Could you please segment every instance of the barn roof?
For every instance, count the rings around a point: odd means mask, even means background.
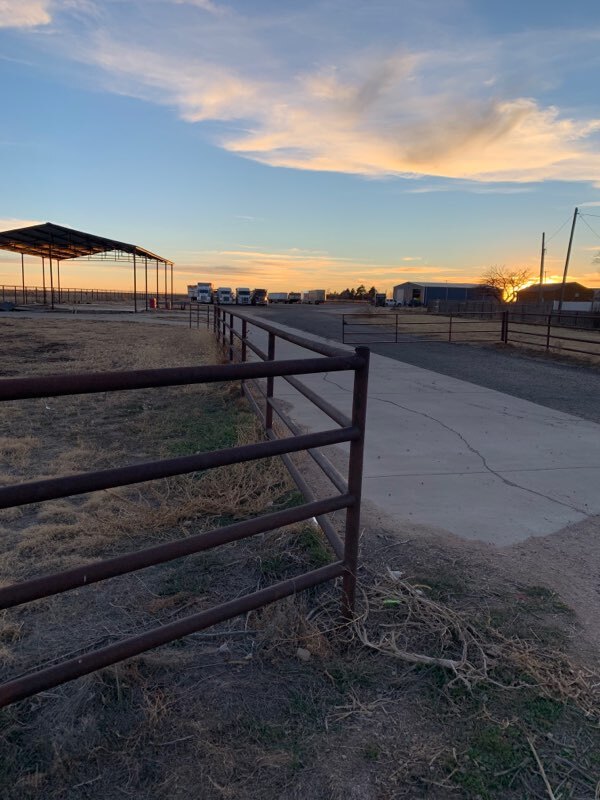
[[[148,258],[169,265],[174,262],[136,245],[76,230],[52,223],[47,222],[39,224],[0,232],[0,249],[57,260],[63,260],[111,252],[126,254]]]
[[[395,287],[407,285],[413,285],[428,288],[440,287],[441,288],[458,288],[462,289],[482,287],[482,284],[478,283],[455,283],[443,281],[439,282],[411,281],[406,281],[401,284],[399,284]]]

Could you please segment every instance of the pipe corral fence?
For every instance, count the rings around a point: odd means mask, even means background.
[[[242,313],[216,307],[206,313],[218,339],[228,351],[230,364],[143,370],[0,379],[0,402],[49,397],[221,382],[241,381],[241,388],[265,428],[266,441],[192,455],[0,487],[0,508],[5,509],[275,456],[281,457],[305,499],[303,504],[191,536],[35,578],[0,588],[0,608],[6,609],[204,551],[298,522],[315,518],[337,557],[332,563],[145,632],[39,670],[20,675],[0,686],[0,706],[5,706],[306,589],[342,577],[342,614],[349,619],[354,610],[358,556],[362,477],[369,364],[369,349],[359,346],[354,353],[294,335],[246,317]],[[283,378],[337,424],[333,427],[313,433],[302,433],[274,399],[273,392],[275,378]],[[354,373],[351,419],[330,404],[299,380],[297,376],[349,370]],[[336,490],[318,500],[289,454],[307,451]],[[350,442],[348,473],[346,480],[318,447]],[[276,360],[276,340],[284,340],[311,352],[311,357]],[[267,334],[268,346],[266,354],[248,336],[249,325],[261,329]],[[345,509],[345,535],[340,539],[327,514]],[[272,422],[274,413],[292,434],[280,436]],[[248,349],[261,360],[248,363]],[[258,381],[267,380],[265,390]]]
[[[578,327],[579,315],[565,312],[536,313],[486,310],[482,311],[451,313],[447,315],[429,314],[414,315],[406,312],[352,313],[342,315],[342,342],[348,344],[420,344],[428,342],[507,344],[511,343],[541,348],[546,352],[557,351],[600,357],[600,330],[597,337],[594,330]],[[569,331],[587,334],[582,336]],[[594,350],[586,345],[595,345]],[[597,319],[600,326],[600,314]]]

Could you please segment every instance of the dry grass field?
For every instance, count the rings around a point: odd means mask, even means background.
[[[0,713],[0,795],[8,800],[225,799],[351,800],[405,798],[592,798],[600,796],[600,703],[597,679],[578,653],[580,632],[575,614],[551,589],[518,581],[453,544],[394,530],[365,515],[359,613],[351,625],[340,622],[338,589],[325,586],[189,637],[9,707]],[[66,656],[107,644],[327,562],[331,557],[320,536],[309,524],[291,527],[4,612],[0,620],[2,677],[13,677]],[[178,537],[299,501],[279,461],[271,460],[1,512],[0,580],[5,583]],[[235,385],[140,391],[9,403],[0,407],[0,467],[4,483],[223,447],[261,437]],[[3,376],[215,362],[221,358],[208,334],[184,329],[105,321],[17,320],[2,320]]]

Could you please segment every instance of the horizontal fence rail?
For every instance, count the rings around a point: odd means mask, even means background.
[[[317,521],[335,553],[341,558],[348,568],[344,578],[344,606],[346,615],[350,615],[353,608],[358,560],[358,550],[366,410],[368,379],[369,349],[358,346],[353,357],[362,359],[363,365],[355,369],[352,399],[352,415],[351,420],[290,373],[280,376],[305,398],[346,430],[357,427],[361,433],[350,442],[347,484],[334,465],[324,454],[310,447],[306,451],[330,483],[341,492],[347,491],[356,499],[356,503],[347,509],[344,542],[341,541],[334,527],[326,515],[318,516]],[[276,355],[276,342],[281,340],[309,351],[316,351],[328,359],[352,357],[348,350],[292,333],[258,319],[254,316],[222,306],[216,306],[213,321],[214,330],[230,361],[234,361],[238,356],[242,363],[246,362],[249,349],[265,363],[274,362]],[[256,379],[242,382],[242,390],[265,429],[269,439],[276,441],[280,437],[273,422],[274,414],[288,431],[297,436],[300,432],[298,427],[289,417],[274,396],[274,376],[266,379],[266,387],[262,387]],[[316,499],[312,490],[289,455],[285,453],[282,458],[292,478],[307,502],[312,502]],[[266,337],[267,351],[259,347],[249,338],[249,327]],[[275,362],[281,364],[290,363],[286,360]]]
[[[219,307],[211,307],[204,322],[228,351],[231,363],[196,367],[0,379],[0,402],[49,397],[232,381],[240,381],[244,393],[265,428],[265,441],[209,452],[0,487],[0,508],[8,508],[210,469],[262,458],[281,457],[304,498],[303,504],[231,524],[210,531],[0,587],[0,608],[7,609],[177,559],[298,522],[316,518],[336,557],[335,562],[236,599],[76,657],[47,668],[16,676],[0,686],[0,706],[5,706],[287,596],[338,578],[343,578],[343,613],[348,616],[353,612],[356,585],[369,355],[368,348],[358,348],[353,352],[282,331],[274,326],[250,320],[238,312],[224,311]],[[273,396],[274,379],[284,379],[338,425],[334,428],[305,433],[289,418]],[[349,370],[355,375],[351,419],[298,380],[298,376]],[[291,453],[307,452],[336,491],[319,499],[292,459]],[[320,449],[324,446],[348,442],[350,449],[347,481]],[[309,357],[275,360],[275,339],[281,339],[310,351]],[[268,339],[267,354],[248,339],[249,325],[262,329]],[[345,510],[345,534],[341,539],[327,514]],[[273,424],[274,413],[290,433],[281,437]],[[261,361],[247,361],[248,352],[257,354]],[[235,331],[234,315],[242,327]],[[242,363],[234,363],[239,350]],[[265,404],[261,410],[256,397]],[[266,381],[266,391],[259,382]]]
[[[596,335],[594,320],[586,317],[586,328],[578,327],[580,315],[567,312],[550,312],[545,314],[510,310],[500,311],[483,310],[458,312],[445,315],[436,313],[421,315],[415,320],[412,315],[400,312],[361,314],[354,313],[342,315],[342,342],[349,344],[420,344],[428,342],[470,343],[477,344],[491,343],[518,344],[543,349],[547,352],[563,352],[600,357],[600,329]],[[600,315],[598,315],[598,328],[600,328]]]
[[[409,343],[420,342],[494,341],[501,338],[504,324],[502,314],[491,319],[486,315],[485,320],[471,314],[457,315],[451,314],[447,317],[441,318],[432,314],[415,315],[398,312],[380,312],[382,313],[360,314],[354,313],[342,315],[342,342],[347,343]]]

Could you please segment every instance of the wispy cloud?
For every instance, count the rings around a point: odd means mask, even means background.
[[[0,27],[25,28],[49,24],[51,20],[50,6],[52,5],[51,0],[0,0]]]
[[[567,58],[581,52],[595,52],[599,36],[596,30],[536,31],[466,42],[456,31],[433,50],[404,36],[404,44],[366,44],[335,37],[328,49],[323,47],[322,30],[329,29],[336,3],[307,4],[306,10],[279,8],[267,14],[241,12],[213,0],[174,0],[150,3],[132,2],[126,37],[119,35],[118,4],[107,4],[95,27],[64,26],[56,40],[63,52],[101,68],[111,90],[174,107],[182,119],[195,124],[209,123],[215,144],[235,154],[274,167],[347,173],[370,177],[429,176],[463,181],[524,183],[545,180],[599,181],[600,177],[600,119],[541,100],[548,85],[556,79]],[[8,17],[25,25],[44,23],[50,12],[49,0],[4,0]],[[471,187],[467,190],[503,192],[530,191],[530,187]],[[348,13],[364,20],[364,3],[348,1]],[[398,13],[394,3],[382,4],[382,17]],[[438,187],[416,186],[414,192],[441,191]],[[174,5],[181,6],[182,15],[166,15]],[[424,17],[434,1],[428,0],[420,12]]]
[[[225,15],[229,13],[229,9],[225,6],[218,4],[212,0],[172,0],[173,3],[177,5],[186,5],[193,6],[216,16]]]
[[[532,97],[502,96],[496,86],[489,88],[481,78],[483,53],[475,53],[470,61],[461,60],[455,51],[370,53],[341,57],[333,67],[260,74],[248,64],[246,69],[223,57],[220,62],[186,54],[154,50],[130,41],[122,42],[99,31],[92,46],[82,54],[119,79],[120,90],[177,107],[182,118],[193,123],[216,121],[239,124],[216,139],[224,149],[268,165],[308,170],[333,171],[376,177],[425,175],[475,181],[531,182],[545,179],[594,180],[600,175],[600,155],[595,145],[600,128],[600,119],[567,116],[554,106],[545,106]],[[225,25],[228,30],[243,23],[232,15]],[[433,191],[432,187],[414,187],[415,192]],[[512,192],[511,186],[487,191]],[[452,79],[441,80],[442,73],[452,73]]]
[[[477,194],[505,194],[507,195],[529,193],[536,191],[536,187],[530,186],[482,185],[472,181],[463,181],[457,180],[450,183],[426,184],[404,189],[404,193],[409,194],[422,194],[459,191]]]
[[[0,231],[7,231],[33,225],[42,224],[37,220],[30,220],[14,218],[0,218]]]

